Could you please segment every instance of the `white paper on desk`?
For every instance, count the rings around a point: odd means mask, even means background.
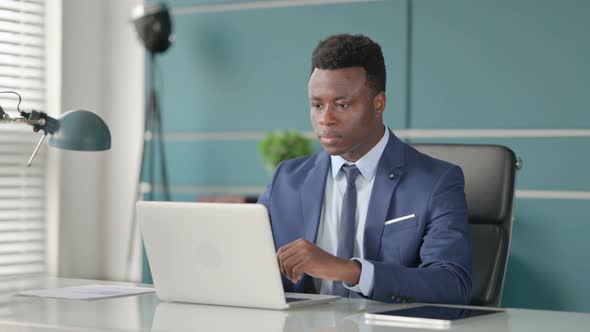
[[[140,294],[154,292],[154,288],[128,286],[112,285],[85,285],[81,286],[77,286],[60,288],[53,289],[37,290],[24,291],[17,294],[19,295],[26,296],[32,296],[63,299],[88,300],[98,299]]]

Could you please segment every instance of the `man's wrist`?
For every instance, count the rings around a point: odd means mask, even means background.
[[[361,272],[361,265],[358,261],[354,260],[345,260],[342,269],[339,269],[340,275],[336,280],[342,281],[350,285],[355,285],[359,283]]]

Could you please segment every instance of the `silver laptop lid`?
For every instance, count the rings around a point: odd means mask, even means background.
[[[160,300],[280,309],[287,307],[282,286],[268,215],[265,206],[256,204],[190,203],[171,202],[138,202],[136,214],[143,238],[157,294]]]

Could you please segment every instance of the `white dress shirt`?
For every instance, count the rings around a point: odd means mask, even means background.
[[[327,175],[324,199],[316,243],[321,248],[332,255],[336,255],[338,244],[339,225],[343,199],[347,186],[346,175],[340,171],[343,164],[356,165],[360,172],[355,182],[357,193],[356,227],[353,259],[361,262],[361,275],[358,285],[349,285],[344,283],[345,287],[352,291],[351,296],[356,292],[361,293],[366,296],[370,296],[374,282],[374,265],[364,259],[364,231],[369,203],[378,163],[389,139],[389,132],[386,127],[384,134],[380,141],[368,152],[361,158],[354,163],[350,163],[340,156],[331,156],[331,167]],[[319,294],[331,294],[333,281],[314,278],[314,285]]]

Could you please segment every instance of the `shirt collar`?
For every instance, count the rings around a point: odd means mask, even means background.
[[[384,134],[380,141],[368,152],[354,163],[351,163],[340,156],[331,156],[331,169],[332,177],[335,179],[342,166],[345,164],[354,164],[359,170],[364,179],[368,181],[372,180],[376,171],[377,165],[386,146],[389,138],[389,131],[387,126],[384,131]]]

